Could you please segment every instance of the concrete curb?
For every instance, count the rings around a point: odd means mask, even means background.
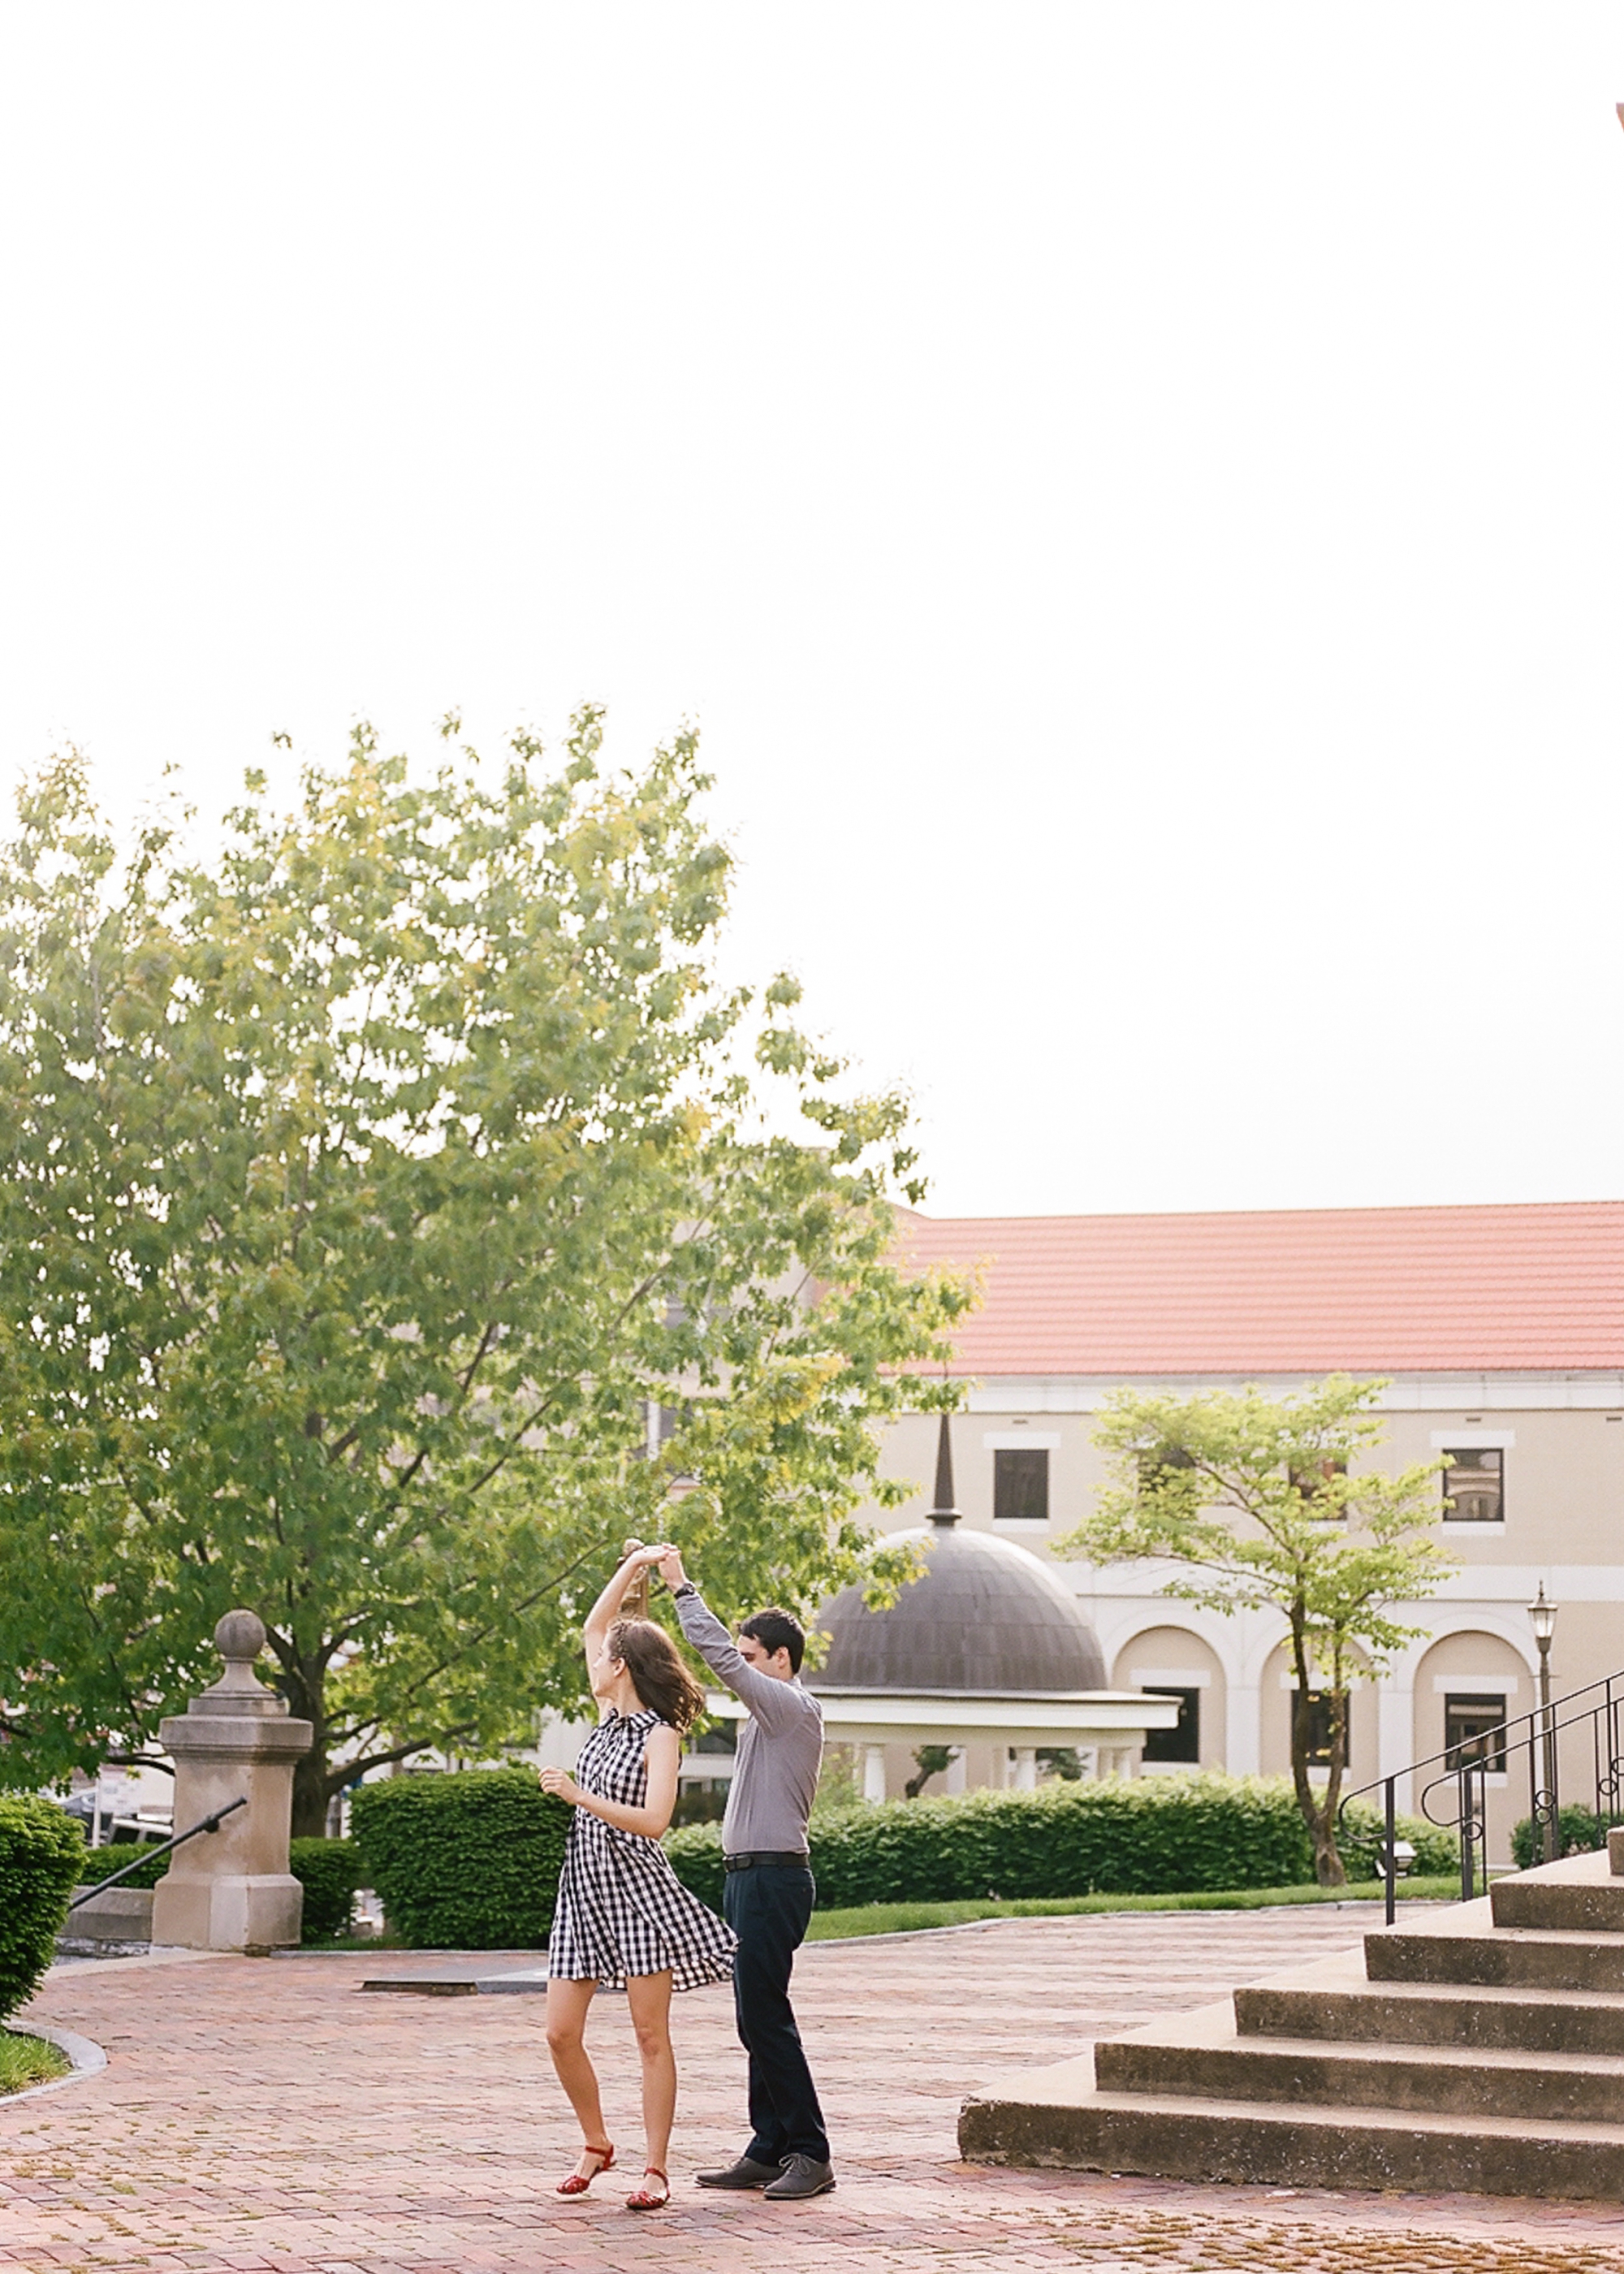
[[[1288,1904],[1252,1906],[1229,1910],[1211,1908],[1139,1912],[1117,1910],[1004,1916],[925,1928],[885,1931],[868,1935],[816,1938],[809,1937],[797,1948],[797,1959],[806,1951],[861,1942],[863,1946],[1011,1926],[1028,1926],[1063,1923],[1074,1924],[1083,1920],[1119,1920],[1125,1917],[1272,1917],[1300,1910],[1377,1913],[1383,1908],[1380,1899],[1331,1900],[1316,1904]],[[1447,1898],[1426,1898],[1422,1901],[1445,1903]],[[1417,1909],[1420,1903],[1412,1901],[1408,1908]]]
[[[76,2032],[51,2025],[32,2023],[19,2030],[5,2024],[8,2034],[31,2036],[53,2044],[66,2056],[71,2065],[70,2074],[0,2097],[0,2112],[41,2096],[58,2092],[109,2066],[106,2051],[94,2041]]]

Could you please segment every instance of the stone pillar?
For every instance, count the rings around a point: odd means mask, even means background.
[[[1018,1747],[1013,1750],[1013,1759],[1011,1764],[1011,1784],[1015,1790],[1034,1791],[1037,1786],[1037,1766],[1035,1747]]]
[[[863,1798],[866,1803],[881,1803],[887,1799],[887,1786],[885,1750],[883,1744],[868,1744],[864,1749],[863,1780]]]
[[[176,1762],[174,1825],[179,1834],[242,1796],[249,1804],[175,1851],[154,1894],[153,1944],[253,1952],[298,1943],[304,1889],[288,1870],[294,1764],[310,1749],[312,1723],[290,1717],[286,1703],[259,1683],[252,1668],[267,1638],[263,1623],[251,1611],[236,1609],[219,1621],[214,1637],[226,1664],[222,1679],[191,1702],[186,1714],[168,1718],[161,1724],[161,1743]]]

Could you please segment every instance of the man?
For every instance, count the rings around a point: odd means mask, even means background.
[[[747,1709],[724,1821],[725,1916],[738,1938],[734,1984],[738,2033],[748,2056],[750,2144],[730,2167],[698,2174],[699,2186],[762,2192],[767,2202],[806,2200],[834,2188],[829,2142],[788,1993],[793,1956],[807,1931],[815,1896],[807,1831],[823,1749],[822,1708],[798,1680],[806,1639],[799,1622],[779,1608],[759,1611],[742,1623],[736,1645],[684,1572],[680,1554],[673,1548],[660,1562],[660,1573],[673,1591],[684,1636]]]

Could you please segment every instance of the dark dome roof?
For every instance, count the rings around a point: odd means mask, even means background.
[[[1086,1615],[1057,1572],[1004,1538],[951,1525],[933,1524],[892,1535],[894,1540],[924,1544],[929,1561],[924,1575],[903,1589],[891,1609],[876,1612],[864,1608],[861,1587],[846,1588],[823,1608],[816,1623],[832,1638],[824,1662],[808,1680],[813,1690],[878,1690],[970,1695],[1073,1693],[1108,1687],[1101,1645]]]

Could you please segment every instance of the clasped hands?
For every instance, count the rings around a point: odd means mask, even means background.
[[[634,1568],[658,1567],[661,1577],[668,1587],[674,1588],[685,1583],[686,1577],[680,1550],[669,1543],[650,1546],[640,1544],[628,1547],[626,1562]]]

